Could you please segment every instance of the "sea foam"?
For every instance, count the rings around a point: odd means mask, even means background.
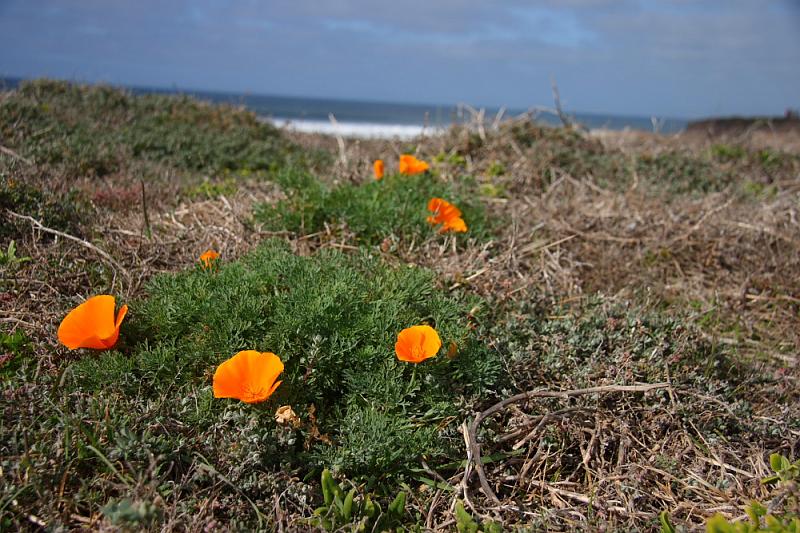
[[[338,122],[334,123],[330,121],[280,118],[269,119],[275,126],[305,133],[319,133],[333,135],[340,135],[344,137],[367,138],[389,138],[410,139],[422,135],[435,135],[443,132],[441,128],[426,127],[421,125],[397,124],[386,124],[362,122]]]

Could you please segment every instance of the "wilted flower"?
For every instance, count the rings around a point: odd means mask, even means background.
[[[290,425],[295,428],[299,428],[301,425],[301,421],[298,416],[288,404],[280,407],[276,410],[275,417],[276,422],[280,425]]]

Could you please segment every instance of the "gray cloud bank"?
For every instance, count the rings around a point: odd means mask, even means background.
[[[531,1],[413,0],[402,2],[380,2],[364,0],[271,2],[222,0],[133,1],[83,0],[0,0],[0,76],[47,76],[114,83],[307,96],[413,102],[468,103],[520,107],[550,103],[550,77],[557,79],[567,107],[588,112],[686,117],[722,114],[773,114],[800,103],[800,3],[793,0],[553,0]]]

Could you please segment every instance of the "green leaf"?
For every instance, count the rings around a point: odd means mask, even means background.
[[[788,462],[782,455],[775,453],[770,455],[770,466],[776,473],[780,473],[784,468],[784,461]]]
[[[399,518],[403,515],[405,506],[406,496],[405,492],[401,491],[389,506],[387,512]]]
[[[326,506],[330,506],[333,501],[334,496],[335,492],[334,487],[335,487],[335,483],[331,474],[328,469],[324,469],[321,478],[321,482],[324,500]]]
[[[485,523],[483,528],[485,533],[502,533],[503,531],[502,525],[498,522],[490,521]]]
[[[374,518],[380,510],[380,507],[375,503],[374,503],[368,494],[365,498],[364,505],[363,509],[366,516],[370,518]]]
[[[750,505],[746,507],[746,512],[750,518],[751,522],[755,525],[758,525],[760,522],[760,518],[765,516],[768,512],[766,508],[760,503],[756,501],[751,501]]]
[[[707,521],[706,526],[706,533],[734,533],[734,529],[732,525],[720,514],[716,514]]]
[[[342,516],[345,523],[351,522],[353,501],[356,491],[355,487],[348,492],[348,493],[344,500],[342,508]]]
[[[667,511],[662,511],[659,515],[659,520],[661,524],[661,529],[662,533],[675,533],[675,529],[670,520],[669,515]]]
[[[455,507],[455,512],[457,524],[457,531],[460,533],[478,533],[478,525],[471,516],[465,509],[461,501],[457,499]]]

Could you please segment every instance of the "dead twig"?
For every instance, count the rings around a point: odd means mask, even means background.
[[[340,160],[343,166],[346,166],[348,161],[346,151],[345,142],[340,132],[339,134],[338,122],[335,117],[333,113],[329,113],[329,119],[334,128],[336,138],[339,150]]]
[[[132,280],[127,270],[110,255],[106,252],[95,245],[85,240],[61,231],[44,226],[41,222],[30,216],[26,215],[22,215],[10,210],[6,210],[8,214],[16,218],[29,221],[38,230],[68,239],[78,243],[87,248],[95,252],[107,261],[113,267],[124,275],[129,282]]]
[[[4,146],[0,145],[0,153],[3,153],[21,161],[29,165],[34,165],[33,161],[29,159],[22,156],[15,151],[11,149]]]
[[[568,390],[564,391],[540,390],[529,391],[515,395],[497,403],[477,415],[470,425],[465,427],[464,435],[467,446],[467,464],[462,482],[465,499],[467,499],[468,483],[472,466],[478,475],[481,487],[485,494],[497,504],[501,503],[499,499],[490,486],[482,465],[480,446],[477,440],[477,431],[480,424],[484,419],[504,409],[509,405],[519,402],[523,402],[535,398],[560,398],[565,399],[578,396],[614,392],[646,392],[670,387],[670,383],[656,383],[654,384],[632,385],[611,385]]]
[[[551,85],[556,113],[563,125],[567,128],[571,128],[573,125],[572,121],[568,115],[563,111],[561,104],[560,95],[559,90],[555,78],[551,78]]]

